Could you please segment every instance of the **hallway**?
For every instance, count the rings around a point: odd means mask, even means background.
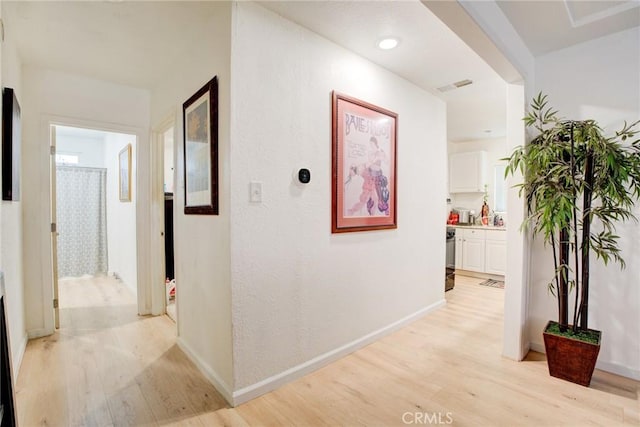
[[[224,400],[205,379],[177,346],[174,323],[166,316],[142,317],[136,315],[136,299],[129,289],[119,281],[105,277],[94,279],[65,279],[60,281],[61,328],[55,335],[30,341],[26,351],[16,389],[20,426],[79,426],[183,424],[183,420],[195,417],[199,414],[211,412],[226,406]]]
[[[18,415],[20,426],[189,425],[202,426],[225,425],[281,425],[285,426],[354,425],[400,426],[438,417],[445,423],[450,420],[455,425],[513,425],[532,426],[619,425],[640,423],[639,382],[596,370],[591,387],[586,388],[549,377],[543,354],[531,352],[526,361],[519,363],[501,357],[503,289],[477,285],[481,280],[457,276],[454,290],[446,292],[447,306],[370,345],[319,370],[236,408],[230,408],[176,345],[175,326],[168,317],[138,317],[135,313],[135,299],[124,285],[109,279],[61,281],[62,327],[54,336],[31,341],[26,352],[17,386]]]

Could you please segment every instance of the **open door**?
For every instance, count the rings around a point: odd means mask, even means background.
[[[50,172],[51,192],[50,190],[51,200],[50,204],[51,208],[51,239],[52,269],[53,273],[52,277],[53,287],[53,297],[54,319],[56,329],[60,329],[59,310],[58,271],[57,248],[57,242],[58,232],[57,233],[56,195],[56,126],[50,125]]]
[[[153,315],[167,314],[170,318],[177,322],[177,299],[175,289],[175,278],[173,244],[173,215],[174,211],[173,202],[175,176],[174,147],[175,117],[171,115],[154,129],[151,150],[152,176],[152,205],[151,209],[153,217],[151,235],[152,235],[151,244],[153,254],[151,258]]]

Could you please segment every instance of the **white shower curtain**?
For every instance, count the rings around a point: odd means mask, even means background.
[[[107,272],[107,235],[106,212],[106,169],[65,166],[56,166],[56,193],[58,244],[58,277],[79,277],[86,274],[95,275]]]

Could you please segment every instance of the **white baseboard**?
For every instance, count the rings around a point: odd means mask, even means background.
[[[320,355],[308,361],[254,384],[233,392],[233,398],[231,403],[234,407],[274,390],[285,384],[290,382],[319,369],[375,341],[400,329],[408,324],[445,305],[446,301],[443,299],[435,303],[380,329],[335,349]]]
[[[25,353],[28,340],[28,336],[25,332],[19,344],[18,351],[16,355],[12,355],[12,360],[11,360],[13,372],[12,373],[14,384],[17,384],[18,375],[20,370],[21,364]]]
[[[618,375],[636,380],[640,380],[640,370],[631,368],[621,365],[609,362],[603,361],[597,361],[596,365],[596,369],[598,369]],[[545,354],[545,350],[544,343],[535,343],[531,342],[531,349],[540,353]]]
[[[225,399],[230,405],[233,405],[233,401],[232,392],[230,386],[224,381],[211,369],[209,365],[202,361],[202,360],[191,348],[181,337],[177,337],[177,343],[178,345],[199,369],[202,373],[213,385],[216,389]]]
[[[40,328],[38,329],[32,329],[27,331],[27,333],[28,339],[32,339],[39,338],[51,335],[55,332],[51,331],[45,328]]]
[[[617,364],[608,362],[604,362],[598,361],[596,364],[596,368],[601,370],[625,377],[640,381],[640,370],[631,368]]]
[[[530,343],[530,349],[533,351],[540,352],[538,353],[546,354],[545,348],[543,343],[531,342]]]

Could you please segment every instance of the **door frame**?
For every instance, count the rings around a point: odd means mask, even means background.
[[[150,256],[151,283],[155,284],[151,288],[151,315],[162,315],[166,313],[165,258],[164,198],[164,135],[169,129],[174,128],[174,184],[176,180],[176,154],[175,150],[176,132],[176,114],[174,112],[169,114],[157,125],[153,127],[151,138],[151,217],[151,250]],[[175,187],[174,189],[174,215],[175,211]],[[176,309],[178,302],[178,297],[176,296]]]
[[[131,126],[76,118],[72,117],[46,114],[42,116],[41,129],[43,140],[47,140],[46,149],[46,154],[49,159],[49,171],[46,178],[49,184],[50,191],[48,203],[49,208],[46,221],[43,225],[43,230],[47,236],[44,241],[50,244],[43,244],[42,251],[43,259],[50,261],[49,268],[42,268],[42,280],[44,329],[45,335],[54,334],[56,327],[56,319],[53,301],[56,296],[54,292],[54,287],[57,280],[57,266],[53,265],[55,254],[53,248],[53,234],[51,230],[51,200],[56,196],[53,192],[51,175],[56,171],[52,168],[56,165],[51,158],[51,136],[52,128],[56,126],[63,126],[84,128],[102,131],[132,135],[136,136],[136,143],[135,158],[136,166],[140,165],[141,157],[146,145],[143,139],[144,133],[143,129]],[[148,270],[143,267],[148,264],[149,255],[148,244],[145,244],[145,236],[149,235],[149,211],[140,200],[145,197],[144,182],[140,169],[136,167],[137,172],[135,176],[137,190],[133,196],[136,201],[136,231],[137,295],[137,306],[139,314],[150,314],[150,287],[148,277]],[[51,306],[46,302],[51,301]]]
[[[53,298],[54,320],[54,329],[60,329],[59,308],[58,256],[57,252],[58,242],[57,221],[57,168],[56,164],[57,142],[57,136],[56,129],[57,125],[49,125],[50,165],[50,208],[51,228],[52,280]]]

